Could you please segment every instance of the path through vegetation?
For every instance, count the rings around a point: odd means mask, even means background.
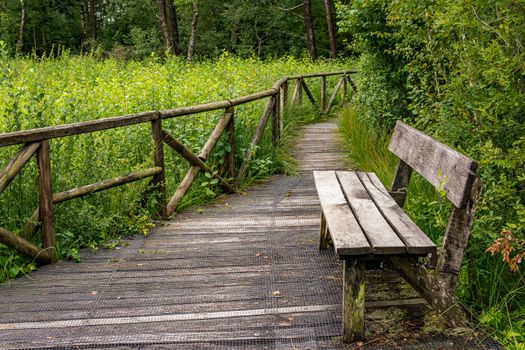
[[[331,251],[317,252],[320,208],[313,181],[312,170],[345,168],[345,157],[337,141],[335,124],[330,122],[307,126],[294,152],[299,163],[299,174],[295,176],[275,176],[241,194],[224,197],[215,204],[182,213],[173,220],[159,225],[146,237],[135,237],[114,248],[83,253],[82,263],[62,262],[44,267],[28,276],[0,285],[0,349],[34,348],[97,349],[101,348],[124,349],[134,348],[185,349],[235,348],[244,349],[343,349],[340,343],[341,313],[341,264]],[[407,286],[395,272],[385,270],[368,273],[367,298],[367,334],[371,341],[367,348],[389,346],[423,344],[423,348],[456,347],[479,348],[480,344],[471,340],[465,343],[466,336],[448,338],[417,335],[425,324],[423,320],[428,309],[422,299]]]

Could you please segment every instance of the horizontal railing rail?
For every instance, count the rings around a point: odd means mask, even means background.
[[[279,79],[270,89],[231,99],[172,109],[138,113],[121,116],[13,132],[0,134],[0,147],[23,144],[20,150],[0,171],[0,195],[32,157],[36,155],[39,172],[39,205],[18,235],[0,226],[0,243],[15,249],[43,264],[56,261],[53,205],[59,203],[111,188],[147,178],[151,178],[151,186],[160,193],[158,213],[161,218],[169,217],[176,209],[201,170],[208,172],[217,179],[219,185],[229,192],[236,192],[236,182],[246,176],[253,153],[260,141],[267,124],[271,117],[272,142],[275,147],[279,143],[286,106],[301,105],[303,90],[311,103],[323,113],[329,112],[336,99],[338,92],[342,89],[343,101],[346,97],[348,83],[355,91],[356,87],[350,76],[356,71],[341,71],[290,76]],[[150,122],[154,146],[153,167],[58,193],[52,193],[50,140]],[[224,113],[198,154],[194,154],[188,147],[167,132],[162,126],[162,120],[217,110],[224,109]],[[250,145],[237,172],[234,160],[235,146],[234,107],[265,98],[269,98],[253,134]],[[190,168],[170,199],[167,199],[165,180],[164,144],[168,145],[190,164]],[[226,155],[224,161],[225,173],[229,176],[212,171],[206,160],[221,137],[227,130],[229,135],[228,141],[230,150]],[[309,78],[321,78],[320,101],[318,105],[314,96],[304,80]],[[327,103],[327,79],[330,75],[340,77]],[[42,230],[42,248],[29,240],[41,226]],[[296,81],[290,104],[288,102],[288,81]]]

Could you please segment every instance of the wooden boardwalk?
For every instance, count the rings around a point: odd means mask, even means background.
[[[63,262],[43,267],[31,275],[0,285],[0,349],[103,349],[153,348],[158,349],[326,349],[345,348],[340,344],[341,312],[341,264],[331,251],[317,252],[320,208],[313,182],[312,170],[344,168],[345,157],[336,141],[334,123],[321,123],[306,127],[295,151],[299,164],[299,175],[294,177],[276,176],[242,194],[225,197],[214,205],[188,211],[154,229],[149,236],[131,238],[115,249],[83,252],[82,263]],[[421,328],[427,306],[392,270],[368,273],[367,296],[367,336],[372,340],[367,348],[399,348],[400,338],[410,338],[411,330]],[[447,339],[442,339],[425,348],[433,349]]]

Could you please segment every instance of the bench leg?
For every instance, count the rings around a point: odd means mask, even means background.
[[[327,242],[328,230],[326,220],[322,211],[321,212],[321,218],[320,231],[320,235],[319,250],[323,250],[328,248],[328,240]]]
[[[365,282],[364,278],[365,272],[364,265],[364,261],[357,259],[344,260],[343,302],[342,306],[343,330],[343,343],[349,343],[364,339],[364,320],[365,298]]]

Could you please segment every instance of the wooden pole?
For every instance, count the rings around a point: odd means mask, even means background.
[[[297,105],[301,106],[302,104],[302,78],[298,78],[295,85],[294,90],[292,97],[292,103],[297,103]]]
[[[239,179],[243,179],[246,174],[248,167],[248,165],[253,155],[254,148],[257,146],[264,131],[265,127],[270,115],[272,112],[274,103],[276,102],[273,96],[268,102],[261,118],[252,138],[249,149],[248,149],[244,160],[241,166],[239,173]]]
[[[406,199],[407,194],[407,190],[413,169],[410,166],[400,159],[396,167],[394,178],[389,193],[400,207],[403,207]]]
[[[236,174],[235,159],[235,116],[233,108],[231,108],[232,115],[227,127],[229,138],[228,140],[230,149],[226,156],[226,167],[228,174],[229,178],[235,178]]]
[[[365,281],[364,277],[365,273],[364,264],[363,260],[353,259],[351,260],[344,260],[343,302],[343,343],[349,343],[364,339],[364,321],[365,299]]]
[[[158,216],[162,218],[166,218],[166,200],[165,177],[165,170],[164,153],[162,133],[163,132],[162,125],[162,121],[161,118],[151,121],[152,129],[152,135],[154,143],[154,166],[162,169],[162,171],[154,176],[152,180],[152,183],[159,193],[160,197],[159,199]]]
[[[50,158],[50,148],[49,141],[46,140],[41,142],[37,155],[38,159],[39,175],[40,201],[40,218],[42,222],[42,234],[43,248],[50,251],[50,262],[56,261],[55,242],[55,231],[53,213],[52,184]]]
[[[279,109],[280,113],[280,119],[279,117],[280,122],[280,126],[281,132],[284,128],[284,124],[285,112],[287,106],[288,98],[288,82],[286,79],[282,84],[280,88],[280,97],[279,101],[280,105]]]
[[[159,174],[164,170],[160,167],[155,167],[137,172],[135,172],[109,179],[54,194],[52,195],[53,204],[64,202],[73,199],[105,190],[114,187],[136,181]],[[24,229],[21,229],[20,236],[26,238],[30,238],[40,225],[40,207],[33,212],[31,217],[28,221]]]
[[[348,93],[348,84],[346,76],[343,76],[343,97],[342,95],[343,102],[346,98]]]
[[[233,117],[233,107],[228,107],[225,112],[221,118],[216,125],[210,136],[201,150],[199,154],[200,159],[205,160],[211,152],[215,146],[217,142],[222,135],[228,125],[230,121]]]
[[[316,105],[316,102],[310,90],[306,84],[304,80],[302,80],[302,86],[308,98],[314,107],[318,107]]]
[[[281,127],[280,115],[281,117],[280,108],[280,95],[278,94],[271,98],[274,99],[272,117],[272,142],[273,146],[277,146],[280,141]]]
[[[197,166],[191,166],[189,170],[177,188],[176,191],[168,203],[167,208],[167,216],[171,216],[180,203],[180,202],[185,195],[195,179],[201,169]]]
[[[337,94],[343,83],[343,78],[341,78],[336,85],[329,101],[326,110],[326,112],[329,112],[331,108],[331,107],[335,100],[337,96]]]
[[[48,264],[54,261],[54,251],[47,249],[42,249],[36,246],[32,243],[28,241],[23,238],[18,236],[2,227],[0,227],[0,243],[12,248],[23,254],[28,256],[34,259],[38,262],[42,264]]]
[[[12,181],[21,169],[25,166],[32,156],[38,149],[40,147],[40,143],[25,144],[19,151],[8,163],[0,172],[0,193],[4,191],[5,189]]]
[[[327,80],[326,76],[322,76],[321,79],[321,96],[320,107],[322,112],[325,112],[326,108],[327,87]]]

